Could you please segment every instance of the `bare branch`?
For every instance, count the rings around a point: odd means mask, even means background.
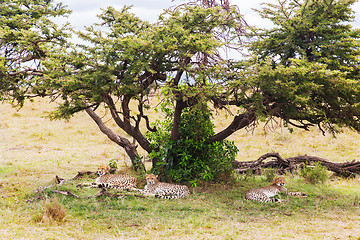
[[[235,115],[234,119],[230,125],[225,129],[216,134],[211,138],[210,142],[213,142],[220,141],[225,139],[236,131],[240,129],[244,128],[248,126],[253,122],[255,122],[257,118],[255,112],[253,111],[248,111],[244,113],[236,116]]]
[[[111,129],[106,126],[102,120],[91,108],[84,109],[89,115],[96,123],[101,131],[111,140],[116,143],[120,146],[123,147],[132,162],[133,166],[135,166],[135,168],[140,168],[145,169],[143,163],[137,161],[139,158],[139,156],[135,145],[131,143],[128,139],[114,133]]]
[[[148,130],[152,132],[156,132],[157,130],[156,126],[155,126],[152,128],[150,127],[150,123],[149,119],[147,115],[144,115],[143,110],[143,102],[139,102],[138,109],[139,111],[138,118],[137,122],[140,123],[141,118],[145,119],[146,126]],[[138,125],[137,123],[137,129],[138,127],[139,123]]]
[[[76,197],[74,198],[78,198],[80,197],[74,194],[69,190],[63,191],[55,190],[51,190],[55,193],[62,194],[62,195]]]

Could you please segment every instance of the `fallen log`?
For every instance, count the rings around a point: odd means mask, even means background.
[[[283,174],[288,171],[292,172],[296,169],[300,167],[300,168],[306,165],[312,165],[317,162],[324,166],[329,170],[341,176],[346,177],[353,176],[360,173],[360,162],[356,160],[339,163],[335,163],[323,158],[314,156],[303,155],[284,159],[279,153],[267,153],[256,159],[258,160],[241,162],[237,161],[232,162],[236,172],[240,173],[244,173],[248,171],[251,171],[256,174],[263,168],[279,168],[279,173]]]

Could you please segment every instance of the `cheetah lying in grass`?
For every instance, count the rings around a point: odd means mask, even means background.
[[[138,183],[138,179],[129,175],[121,174],[110,174],[109,171],[109,167],[107,166],[99,166],[99,167],[96,173],[100,176],[92,183],[84,183],[76,185],[78,186],[86,186],[102,188],[112,188],[131,191],[140,191],[136,187]]]
[[[285,183],[285,178],[283,177],[279,177],[274,179],[274,181],[272,185],[259,188],[251,189],[246,192],[245,197],[246,199],[255,201],[264,202],[281,202],[281,200],[277,198],[270,198],[277,195],[282,192],[290,196],[297,196],[306,197],[308,196],[304,193],[298,192],[288,192],[286,188],[284,187]]]
[[[190,195],[190,191],[188,187],[184,185],[171,184],[169,183],[161,182],[156,178],[159,177],[153,174],[147,174],[146,177],[147,185],[146,185],[144,190],[143,191],[144,195],[150,196],[154,196],[160,198],[181,198],[186,197]]]

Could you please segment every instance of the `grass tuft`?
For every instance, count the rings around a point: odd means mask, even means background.
[[[43,212],[41,218],[38,218],[38,220],[47,224],[49,224],[55,222],[61,222],[65,220],[66,216],[66,212],[65,208],[59,201],[57,197],[55,197],[52,201],[49,199],[45,199],[47,200],[43,201]]]

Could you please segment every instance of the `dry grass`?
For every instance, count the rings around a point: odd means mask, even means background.
[[[130,197],[120,200],[90,200],[86,202],[68,197],[59,197],[60,206],[66,206],[66,221],[61,221],[54,224],[46,224],[42,221],[34,221],[34,215],[42,211],[43,201],[25,202],[37,187],[52,183],[56,174],[65,178],[74,177],[79,170],[95,170],[99,164],[106,164],[112,159],[116,160],[119,167],[124,169],[131,164],[123,150],[107,139],[85,113],[79,113],[67,122],[63,121],[51,121],[41,117],[44,111],[49,111],[55,106],[46,99],[35,99],[18,112],[6,104],[0,104],[0,239],[181,239],[358,239],[360,235],[360,209],[360,178],[350,180],[334,179],[323,187],[306,185],[299,177],[287,176],[289,190],[303,190],[309,193],[309,198],[290,200],[283,205],[271,205],[265,206],[245,201],[242,196],[245,188],[260,184],[261,179],[241,181],[234,189],[211,185],[205,192],[201,189],[193,189],[194,194],[187,199],[176,200],[140,199]],[[360,159],[360,139],[358,134],[346,129],[335,138],[328,134],[324,136],[316,129],[307,132],[296,129],[291,135],[287,129],[281,128],[266,132],[260,127],[251,132],[242,130],[230,137],[240,149],[238,160],[254,160],[263,154],[269,152],[278,152],[284,157],[288,157],[305,154],[323,157],[336,162]],[[216,116],[217,130],[221,129],[232,120],[231,116],[225,118],[224,112]],[[153,118],[158,117],[151,109]],[[108,121],[109,126],[115,126],[112,122]],[[110,120],[105,116],[104,121]]]
[[[63,222],[66,216],[66,212],[65,208],[59,201],[57,197],[56,197],[51,201],[50,199],[46,199],[44,202],[44,205],[43,210],[41,216],[37,220],[48,224],[50,223],[57,222]]]

